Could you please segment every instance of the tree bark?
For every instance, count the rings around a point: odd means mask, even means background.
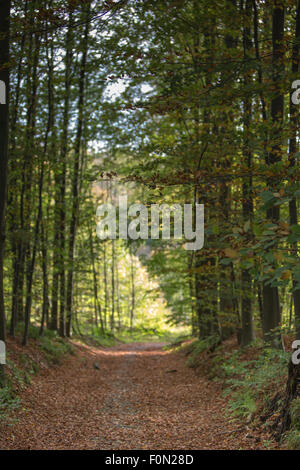
[[[29,28],[26,58],[26,103],[27,107],[26,116],[26,126],[23,157],[20,161],[21,173],[22,171],[19,209],[19,218],[20,236],[17,237],[17,253],[15,267],[14,279],[15,283],[13,287],[15,298],[15,311],[16,321],[24,321],[24,308],[23,303],[25,270],[26,258],[29,254],[30,250],[30,228],[32,172],[32,152],[36,123],[36,103],[38,83],[37,80],[37,69],[39,56],[40,42],[40,37],[38,32],[35,36],[33,32],[35,21],[36,5],[36,1],[29,2],[28,13],[28,18]],[[34,48],[34,53],[32,59],[32,51]]]
[[[59,266],[60,290],[60,301],[59,324],[59,333],[61,337],[65,337],[66,333],[65,302],[66,304],[65,271],[65,241],[66,219],[65,194],[66,192],[66,163],[68,151],[68,128],[69,122],[70,102],[71,80],[72,54],[73,49],[72,44],[72,26],[73,16],[71,10],[69,13],[69,24],[66,42],[66,48],[65,95],[65,99],[63,123],[63,130],[61,154],[60,186],[59,224],[58,228],[60,235],[60,244],[59,255],[60,259]]]
[[[112,241],[112,253],[111,272],[111,279],[112,299],[111,310],[110,327],[112,332],[114,331],[115,325],[115,243],[113,239]]]
[[[9,120],[9,42],[10,20],[10,14],[11,2],[6,0],[0,0],[0,32],[1,36],[0,43],[0,80],[5,88],[4,104],[0,104],[0,341],[6,341],[6,321],[5,310],[3,276],[4,248],[5,242],[5,225],[6,213],[7,191],[8,163],[8,142]],[[5,385],[4,365],[0,363],[0,386]]]
[[[36,257],[40,232],[40,227],[42,219],[43,208],[42,207],[43,199],[42,199],[44,183],[45,164],[44,164],[46,157],[48,148],[49,136],[51,130],[54,124],[54,107],[53,84],[53,62],[48,59],[48,71],[49,75],[48,82],[48,117],[44,139],[44,145],[40,165],[41,165],[38,189],[38,208],[34,234],[34,242],[33,242],[31,259],[29,262],[29,271],[27,276],[26,291],[25,318],[25,325],[23,339],[23,347],[27,344],[30,321],[32,300],[32,288]],[[47,27],[46,28],[46,44],[48,40]]]
[[[18,185],[18,170],[19,162],[15,152],[16,148],[16,133],[18,120],[22,73],[24,54],[26,39],[26,32],[24,32],[22,36],[20,51],[20,55],[17,70],[17,80],[14,92],[15,98],[13,104],[12,115],[10,127],[10,145],[9,152],[12,157],[10,160],[9,171],[9,178],[8,185],[10,189],[8,193],[8,219],[9,233],[11,234],[12,268],[13,273],[12,292],[11,317],[9,334],[13,337],[15,336],[15,330],[18,320],[18,297],[19,275],[19,264],[20,254],[17,231],[18,227],[18,219],[15,217],[18,212],[18,198],[16,189]],[[26,0],[24,8],[24,16],[27,21],[28,4],[28,0]]]
[[[135,307],[135,283],[134,268],[133,257],[131,249],[130,250],[130,267],[131,287],[131,298],[130,317],[130,331],[133,332],[134,321]]]
[[[84,106],[86,74],[87,70],[86,70],[89,36],[89,30],[90,24],[88,20],[91,4],[89,0],[84,7],[84,13],[86,20],[82,49],[82,55],[80,67],[79,87],[78,110],[78,114],[77,131],[74,150],[74,162],[72,180],[72,204],[70,228],[69,235],[68,258],[68,271],[67,280],[66,303],[67,326],[66,331],[67,336],[70,337],[72,333],[72,309],[73,287],[74,263],[74,254],[78,221],[79,201],[79,186],[80,164],[80,154],[82,141],[84,114]]]
[[[242,293],[241,312],[241,321],[242,325],[241,336],[241,347],[247,346],[255,339],[253,323],[252,280],[249,269],[243,267],[241,275],[241,289]],[[242,201],[243,211],[243,218],[244,224],[250,224],[246,233],[247,243],[252,239],[253,206],[252,185],[252,175],[245,179],[242,186],[243,202]],[[251,117],[252,107],[251,98],[246,95],[243,104],[243,117],[244,135],[243,156],[245,165],[251,172],[252,164],[252,153],[249,147]],[[251,17],[252,9],[252,0],[246,0],[245,8],[243,12],[245,25],[243,34],[244,56],[246,62],[249,57],[249,50],[251,49],[250,28],[247,23]],[[247,88],[251,80],[251,73],[247,72],[244,77],[244,83]]]
[[[283,66],[284,53],[283,46],[284,24],[285,13],[284,2],[281,0],[274,0],[272,23],[272,45],[273,49],[272,60],[273,76],[274,96],[271,102],[271,120],[272,124],[271,139],[271,150],[267,157],[267,165],[271,166],[280,161],[282,151],[281,147],[282,143],[282,135],[281,137],[284,109],[284,98],[280,86],[280,78]],[[264,281],[263,286],[263,330],[265,343],[270,345],[275,348],[282,348],[282,340],[280,332],[281,315],[278,290],[277,286],[271,286],[268,281]],[[278,223],[280,219],[280,211],[279,206],[274,206],[267,210],[266,216],[268,221],[272,223]],[[276,191],[278,187],[278,181],[273,178],[267,182],[270,190]]]
[[[291,135],[289,141],[289,166],[294,167],[296,163],[295,155],[298,150],[297,134],[298,128],[298,107],[292,103],[291,95],[290,97],[290,113]],[[299,70],[299,60],[300,22],[300,1],[298,0],[297,5],[295,37],[292,53],[292,73],[296,76]],[[296,339],[300,341],[300,290],[294,278],[293,280],[293,291],[294,311],[296,331]],[[298,224],[297,202],[295,196],[289,203],[289,211],[290,225],[294,226]],[[298,252],[297,242],[292,244],[291,254],[296,257],[297,255],[300,264]]]
[[[90,251],[93,273],[93,277],[94,299],[95,322],[96,329],[97,327],[98,329],[98,313],[99,315],[101,330],[102,336],[105,333],[103,320],[102,315],[101,305],[99,300],[98,289],[98,280],[95,260],[94,243],[93,244],[92,228],[90,228]]]

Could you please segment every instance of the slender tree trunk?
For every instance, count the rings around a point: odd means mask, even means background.
[[[132,333],[134,324],[135,304],[135,280],[134,271],[133,256],[131,250],[130,251],[130,265],[131,285],[131,299],[130,318],[130,330]]]
[[[225,339],[234,333],[236,329],[236,317],[234,314],[234,309],[231,278],[232,266],[226,266],[220,265],[219,288],[220,297],[219,301],[221,330],[222,339]],[[232,194],[231,183],[224,180],[220,182],[219,203],[219,227],[220,233],[228,231],[231,216]],[[232,164],[231,160],[226,151],[230,137],[230,132],[234,132],[234,118],[232,110],[223,112],[221,125],[219,126],[218,133],[219,138],[223,140],[224,150],[224,154],[220,160],[220,165],[227,171],[231,168]],[[227,18],[228,23],[227,32],[224,40],[226,50],[230,51],[237,46],[237,39],[234,34],[236,30],[231,18]],[[234,18],[240,15],[236,0],[227,0],[228,8]],[[226,83],[232,72],[225,69],[222,73],[222,79]]]
[[[111,272],[111,283],[112,295],[111,314],[110,324],[111,330],[113,333],[115,326],[115,244],[113,239],[112,241],[112,253]]]
[[[22,69],[23,63],[26,38],[26,33],[23,32],[20,49],[20,56],[17,71],[17,80],[14,92],[15,99],[14,100],[10,128],[10,147],[9,151],[12,158],[10,159],[9,178],[8,186],[11,188],[8,194],[8,216],[9,232],[11,236],[12,264],[13,277],[12,288],[12,299],[11,314],[10,329],[9,333],[13,338],[15,335],[15,330],[18,320],[18,297],[19,275],[19,257],[20,255],[18,239],[16,235],[18,226],[18,220],[16,216],[18,212],[17,203],[18,205],[17,197],[18,191],[16,191],[18,184],[18,170],[19,162],[15,152],[16,148],[16,132],[18,120],[18,116],[21,86],[21,82],[23,71]],[[28,0],[26,0],[24,8],[24,16],[27,21]]]
[[[105,289],[104,296],[104,325],[105,331],[107,328],[107,323],[108,303],[108,290],[107,271],[107,263],[106,248],[106,244],[104,241],[103,248],[103,266],[104,286],[104,291]]]
[[[44,184],[44,178],[45,166],[44,162],[46,158],[48,148],[49,134],[54,124],[54,110],[53,81],[53,62],[48,60],[49,69],[48,70],[48,118],[44,140],[44,146],[41,161],[41,165],[38,189],[38,211],[35,225],[34,236],[34,242],[33,242],[31,259],[29,263],[29,271],[27,275],[26,295],[25,314],[25,324],[23,340],[23,345],[27,345],[28,336],[28,332],[30,321],[32,298],[32,288],[35,265],[36,256],[38,248],[38,240],[40,232],[40,226],[43,212],[42,207],[43,201],[42,197]],[[46,32],[46,44],[48,40],[48,35]]]
[[[45,322],[48,328],[49,316],[49,296],[48,273],[47,269],[48,267],[48,261],[47,246],[45,230],[43,218],[42,217],[41,224],[41,249],[42,261],[43,283],[43,296],[42,313],[40,331],[40,335],[42,335],[44,330]]]
[[[16,297],[15,314],[18,321],[24,321],[24,311],[23,302],[25,269],[26,257],[29,253],[30,245],[30,219],[31,197],[32,173],[32,152],[36,121],[36,100],[38,83],[36,74],[39,56],[40,40],[39,35],[34,36],[33,32],[35,21],[35,14],[36,2],[35,0],[29,4],[28,13],[29,30],[26,59],[27,63],[26,74],[26,102],[27,106],[26,121],[26,127],[24,147],[24,156],[20,163],[20,167],[22,167],[22,172],[19,215],[20,219],[20,229],[21,235],[17,241],[17,254],[14,291]],[[33,48],[35,52],[32,59],[32,52]]]
[[[289,141],[289,161],[290,167],[294,167],[296,163],[295,155],[298,150],[297,136],[298,126],[298,107],[292,103],[291,96],[290,97],[290,113],[291,135]],[[300,1],[298,0],[297,5],[296,25],[294,45],[292,51],[292,73],[296,75],[299,71],[299,55],[300,49],[299,45],[300,37]],[[294,310],[296,330],[296,339],[300,340],[300,291],[299,286],[297,289],[297,282],[293,278],[293,292]],[[297,202],[295,197],[289,203],[289,209],[290,225],[294,226],[298,224]],[[299,261],[297,242],[292,245],[291,255],[298,256]]]
[[[218,321],[217,304],[217,299],[210,297],[207,293],[210,289],[215,291],[217,287],[216,268],[216,260],[209,252],[205,255],[198,249],[195,253],[195,306],[198,328],[199,338],[205,338],[211,335],[220,334]],[[193,38],[193,51],[192,56],[195,75],[200,78],[202,73],[201,66],[201,55],[200,51],[201,35],[201,30],[199,14],[198,1],[193,1],[194,17],[197,22],[198,27]],[[204,108],[203,113],[203,118],[201,124],[201,115],[202,111],[200,105],[194,108],[193,123],[194,130],[193,135],[194,142],[201,143],[201,125],[205,129],[209,129],[211,113],[209,109]],[[213,64],[214,34],[216,24],[209,22],[204,32],[204,44],[208,59]],[[207,148],[207,144],[203,149],[197,148],[194,158],[194,170],[196,174],[200,169],[202,160]],[[197,182],[194,189],[194,204],[203,202]],[[202,268],[206,263],[209,267],[209,273],[206,273],[206,279],[204,279]],[[207,71],[206,76],[207,84],[211,83],[211,73]],[[213,244],[213,236],[210,234],[210,244]],[[209,208],[206,212],[206,218],[209,218]],[[208,288],[204,289],[204,285]]]
[[[267,164],[271,166],[281,160],[282,131],[282,127],[284,111],[284,98],[280,87],[284,56],[283,43],[284,25],[285,9],[283,0],[274,0],[272,27],[272,34],[273,54],[272,59],[274,91],[274,96],[271,102],[271,119],[272,123],[271,140],[271,150],[267,157]],[[281,335],[279,331],[281,321],[281,317],[278,288],[271,286],[266,280],[263,284],[263,330],[265,342],[273,347],[278,348],[282,348],[282,342]],[[280,219],[280,211],[279,206],[274,206],[266,211],[267,220],[273,223],[278,223]],[[268,181],[269,190],[277,191],[278,186],[278,181],[273,178]]]
[[[73,47],[72,38],[72,25],[73,17],[71,9],[69,12],[68,29],[66,37],[65,71],[64,84],[65,88],[64,93],[64,106],[62,124],[62,133],[60,149],[58,156],[55,160],[55,184],[56,188],[55,197],[54,222],[54,241],[53,266],[52,299],[51,322],[51,329],[58,330],[61,337],[66,336],[65,305],[65,264],[64,260],[65,256],[65,225],[66,213],[65,203],[66,181],[66,174],[67,168],[66,163],[68,151],[68,132],[70,113],[71,72]]]
[[[2,89],[2,94],[4,91],[4,103],[0,104],[0,341],[6,342],[6,321],[4,296],[3,273],[4,252],[5,238],[5,229],[6,207],[7,197],[8,143],[9,104],[9,42],[10,20],[10,14],[11,2],[6,0],[0,0],[0,32],[1,36],[0,43],[0,81]],[[0,386],[5,385],[4,365],[0,363]]]
[[[69,122],[70,102],[71,80],[72,54],[72,26],[73,16],[70,10],[69,17],[69,24],[66,42],[65,77],[65,99],[63,123],[63,130],[61,154],[60,164],[61,168],[59,171],[60,175],[60,193],[59,216],[60,247],[59,252],[60,259],[59,266],[60,290],[60,309],[59,332],[61,337],[65,337],[66,333],[65,302],[66,302],[65,271],[65,247],[66,213],[65,201],[66,185],[66,163],[68,151],[68,128]]]
[[[116,273],[116,301],[117,305],[118,323],[118,330],[120,331],[122,327],[121,311],[120,304],[120,291],[119,272],[118,253],[117,251],[116,256],[116,263],[115,267]]]
[[[241,312],[242,327],[241,336],[241,346],[244,347],[250,344],[255,338],[254,334],[253,317],[252,286],[252,278],[249,269],[243,267],[241,275],[241,289],[242,293]],[[253,205],[252,186],[252,175],[248,179],[244,179],[242,187],[243,201],[243,219],[246,230],[246,239],[248,243],[252,238]],[[250,133],[250,127],[252,108],[251,98],[246,95],[243,105],[243,112],[244,138],[243,153],[244,163],[251,172],[252,166],[252,153],[249,147]],[[246,62],[249,58],[249,50],[251,49],[250,28],[247,23],[251,17],[252,9],[252,0],[246,0],[244,12],[244,23],[245,21],[243,42],[244,48],[244,58]],[[246,88],[251,80],[251,75],[249,72],[245,74],[244,82]]]
[[[88,49],[90,23],[86,20],[82,49],[82,55],[80,69],[78,108],[78,113],[77,132],[74,151],[74,163],[72,179],[72,207],[70,227],[69,237],[68,258],[68,268],[67,285],[66,302],[67,324],[67,336],[70,337],[72,333],[72,308],[73,286],[74,260],[74,253],[75,247],[77,226],[78,222],[79,200],[79,191],[80,153],[81,149],[84,115],[84,97],[86,77],[87,72],[86,68]],[[89,0],[84,7],[85,18],[88,19],[91,5]]]
[[[259,49],[258,28],[258,13],[257,9],[256,0],[252,0],[253,12],[253,29],[254,37],[255,55],[257,60],[258,66],[258,81],[261,86],[263,83],[263,77],[262,73],[260,53]],[[261,104],[263,121],[266,123],[267,119],[266,105],[264,96],[262,90],[260,89],[259,93]],[[264,147],[266,147],[266,143],[264,143]]]
[[[103,336],[105,332],[103,320],[102,315],[101,305],[99,300],[98,291],[98,282],[96,266],[95,259],[94,246],[92,233],[92,229],[90,227],[90,252],[92,265],[93,275],[94,300],[95,322],[96,328],[98,328],[98,313],[99,315],[100,322],[101,328],[101,332]]]
[[[188,263],[189,279],[189,293],[190,297],[191,313],[191,319],[192,335],[195,336],[199,333],[198,330],[197,316],[196,312],[195,299],[195,286],[193,273],[194,265],[194,253],[190,254],[192,255],[188,255],[188,260],[187,258]]]

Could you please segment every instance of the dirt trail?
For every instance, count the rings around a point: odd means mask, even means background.
[[[220,449],[259,449],[264,447],[259,431],[240,430],[241,425],[229,423],[222,411],[225,405],[219,386],[203,377],[198,377],[195,372],[184,365],[186,359],[182,354],[163,351],[161,343],[135,343],[102,350],[80,346],[75,355],[67,359],[63,365],[50,368],[41,373],[22,395],[22,408],[15,412],[15,416],[18,420],[17,424],[7,427],[0,427],[0,449],[103,449],[107,450],[134,449],[167,450]],[[99,371],[94,366],[95,360],[99,366]]]

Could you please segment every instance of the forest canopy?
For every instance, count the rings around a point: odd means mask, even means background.
[[[283,349],[283,334],[290,333],[300,340],[300,268],[298,248],[300,233],[298,218],[299,196],[299,137],[298,132],[300,77],[299,65],[300,3],[295,0],[230,0],[205,2],[201,0],[72,0],[24,1],[0,1],[1,26],[0,55],[1,186],[0,199],[0,341],[20,333],[26,347],[31,325],[38,326],[41,336],[46,328],[65,338],[74,334],[106,336],[139,329],[157,332],[175,327],[217,345],[235,334],[242,349],[261,337],[267,347]],[[198,206],[204,205],[204,245],[187,251],[185,238],[101,239],[96,235],[97,220],[96,211],[100,204],[114,204],[125,191],[129,204],[190,206],[195,224]],[[178,228],[172,215],[172,233]]]

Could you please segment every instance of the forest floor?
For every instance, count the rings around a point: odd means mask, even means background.
[[[266,449],[266,443],[270,443],[269,436],[260,429],[249,429],[245,423],[234,422],[225,416],[226,401],[222,396],[221,386],[196,373],[185,365],[186,358],[182,352],[163,349],[163,343],[134,343],[102,349],[75,343],[75,354],[66,358],[61,365],[53,365],[43,369],[33,380],[30,386],[21,392],[21,407],[12,412],[13,424],[0,424],[0,449],[102,449],[107,450],[136,449],[163,450],[226,449]]]

